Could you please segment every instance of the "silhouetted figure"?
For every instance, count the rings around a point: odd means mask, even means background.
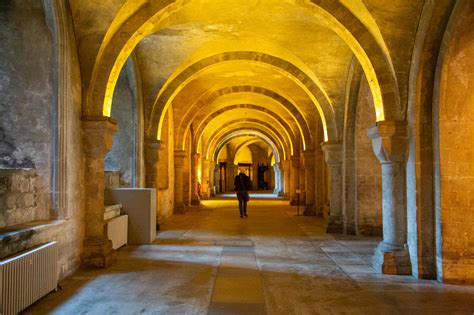
[[[240,216],[242,219],[244,216],[247,217],[247,203],[249,200],[249,195],[248,191],[250,187],[250,179],[245,173],[241,172],[235,177],[234,184],[234,191],[236,191],[237,197],[239,202],[239,206]]]

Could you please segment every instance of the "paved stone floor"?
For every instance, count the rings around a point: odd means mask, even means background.
[[[376,275],[368,263],[378,239],[347,237],[324,234],[324,221],[319,218],[296,216],[296,209],[279,200],[250,200],[248,219],[239,219],[236,200],[218,200],[206,201],[203,206],[194,208],[186,214],[174,216],[164,224],[154,245],[126,246],[118,251],[116,265],[105,271],[81,271],[61,284],[62,290],[52,293],[28,309],[26,314],[295,314],[474,314],[474,287],[437,284],[433,281],[420,281],[410,277]]]

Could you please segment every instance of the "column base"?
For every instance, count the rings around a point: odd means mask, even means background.
[[[175,214],[184,214],[185,212],[185,207],[184,203],[180,203],[182,204],[175,204],[173,212]]]
[[[343,223],[342,216],[329,216],[329,219],[326,231],[328,233],[338,234],[342,234],[343,232]]]
[[[194,205],[200,205],[200,200],[198,199],[191,199],[191,203],[189,204]]]
[[[82,254],[81,268],[86,269],[94,269],[107,268],[111,266],[115,258],[115,251],[112,247],[112,243],[109,239],[105,238],[98,240],[84,240],[83,256]]]
[[[314,206],[315,205],[309,204],[308,203],[305,207],[304,213],[302,213],[306,216],[316,216],[317,214],[317,212]]]
[[[406,247],[402,245],[392,244],[388,244],[383,241],[377,246],[374,255],[372,258],[372,265],[375,270],[379,273],[395,275],[411,275],[412,273],[410,259],[408,251]]]

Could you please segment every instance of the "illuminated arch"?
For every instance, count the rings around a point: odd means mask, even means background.
[[[165,0],[142,3],[137,1],[135,6],[127,2],[127,10],[120,10],[111,25],[104,39],[97,56],[86,97],[83,113],[87,116],[109,116],[113,91],[121,69],[129,55],[142,38],[153,32],[172,24],[180,22],[176,16],[180,9],[193,1],[185,0],[178,1]],[[363,68],[370,85],[376,109],[377,121],[386,120],[398,120],[403,119],[400,106],[398,87],[394,70],[389,55],[384,46],[379,43],[376,37],[354,14],[338,1],[328,0],[313,0],[309,2],[301,0],[295,0],[295,4],[299,5],[325,21],[336,34],[347,43],[356,56]]]
[[[287,122],[273,112],[263,107],[255,105],[247,104],[240,104],[238,105],[232,105],[213,112],[208,115],[205,119],[200,122],[197,129],[195,133],[195,141],[192,143],[196,143],[199,147],[199,140],[203,133],[206,126],[211,125],[212,120],[218,116],[223,115],[227,112],[237,109],[249,109],[260,112],[264,115],[266,115],[277,121],[281,129],[292,142],[296,144],[298,135],[294,134],[291,129]],[[185,143],[177,143],[178,149],[185,147]],[[184,137],[180,137],[184,139]]]
[[[241,130],[250,130],[257,131],[264,135],[268,138],[271,139],[278,149],[278,150],[285,158],[290,155],[290,150],[288,146],[285,146],[284,140],[280,138],[278,132],[267,127],[263,125],[255,123],[248,124],[248,123],[237,122],[232,125],[230,125],[223,129],[217,131],[212,134],[207,141],[203,143],[203,151],[208,155],[209,148],[215,146],[215,145],[219,138],[228,133]]]
[[[257,131],[253,130],[241,130],[235,131],[229,133],[220,139],[214,148],[212,156],[214,161],[217,161],[220,152],[225,145],[233,139],[238,137],[247,136],[252,136],[258,138],[263,141],[269,145],[275,157],[275,161],[280,161],[280,153],[277,147],[273,141],[265,135]],[[209,154],[209,150],[208,152],[207,154]]]
[[[335,133],[334,138],[338,138],[334,110],[325,92],[304,72],[293,64],[283,59],[262,53],[251,51],[234,51],[214,55],[198,61],[190,65],[183,70],[173,75],[165,84],[159,93],[154,103],[153,108],[149,122],[149,128],[147,132],[148,137],[152,138],[155,134],[159,140],[161,133],[161,128],[163,121],[163,114],[172,102],[175,96],[194,78],[198,76],[203,71],[212,67],[218,66],[224,63],[241,61],[257,63],[271,67],[288,77],[300,87],[306,93],[318,110],[323,125],[324,137],[325,141],[329,140],[328,136],[329,128]],[[158,130],[153,130],[156,125]]]
[[[269,123],[258,119],[248,118],[242,118],[229,121],[224,128],[220,129],[215,132],[209,137],[208,141],[204,142],[204,146],[211,142],[213,138],[217,135],[230,129],[236,129],[236,125],[240,126],[241,125],[246,128],[254,128],[264,130],[269,134],[273,136],[284,148],[288,148],[288,152],[291,156],[294,151],[294,140],[287,134],[282,130],[273,126]],[[211,126],[208,127],[211,128]]]
[[[264,96],[275,102],[275,105],[280,105],[292,118],[295,121],[300,133],[304,139],[303,144],[303,148],[313,148],[313,142],[309,124],[297,107],[291,101],[271,90],[265,88],[253,86],[234,86],[230,87],[224,88],[212,92],[204,98],[201,98],[191,105],[188,111],[179,124],[177,130],[177,138],[176,143],[184,143],[184,139],[190,125],[194,120],[198,112],[197,108],[203,108],[208,104],[213,104],[219,97],[232,94],[245,93],[253,93]],[[334,134],[330,132],[330,139],[333,139]],[[156,126],[151,128],[158,128]]]

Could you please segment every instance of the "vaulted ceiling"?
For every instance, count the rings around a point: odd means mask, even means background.
[[[377,120],[399,120],[404,118],[409,69],[415,34],[424,0],[394,0],[389,2],[382,0],[238,0],[184,0],[180,1],[112,0],[92,1],[70,0],[79,49],[83,76],[85,115],[109,115],[114,86],[124,62],[133,54],[141,81],[146,117],[147,138],[160,138],[164,112],[173,110],[176,150],[185,149],[186,133],[193,129],[193,149],[204,154],[209,151],[211,156],[224,139],[240,137],[243,143],[253,133],[279,150],[282,158],[312,149],[321,141],[341,141],[348,87],[353,68],[360,65],[368,81],[373,95]]]

